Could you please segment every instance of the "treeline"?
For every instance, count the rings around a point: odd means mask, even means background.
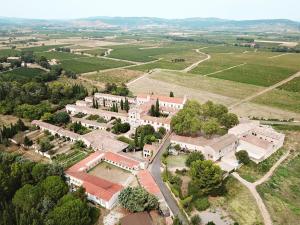
[[[0,76],[0,114],[13,114],[23,118],[34,119],[38,119],[46,112],[51,112],[57,108],[63,108],[66,104],[71,103],[78,99],[81,99],[88,95],[87,89],[80,85],[71,85],[60,82],[54,82],[47,84],[47,82],[56,80],[61,74],[62,69],[59,67],[52,67],[49,73],[41,73],[36,76]],[[55,109],[53,109],[52,104],[56,105]]]
[[[255,40],[253,38],[241,37],[237,37],[236,39],[237,41],[241,41],[249,43],[253,43]]]
[[[69,48],[62,47],[59,47],[55,48],[55,51],[61,52],[65,52],[70,53],[71,51],[71,49]]]
[[[114,83],[106,83],[104,93],[113,94],[111,95],[127,96],[131,93],[130,92],[126,85],[124,84],[123,84],[119,86]]]
[[[18,132],[27,130],[28,129],[21,119],[20,119],[14,124],[9,125],[11,126],[7,126],[3,125],[1,129],[0,127],[0,144],[3,144],[7,146],[9,145],[9,139],[14,137]]]
[[[274,47],[270,50],[273,52],[277,52],[290,53],[300,53],[300,49],[290,48],[282,46],[280,47]]]
[[[99,211],[95,208],[88,205],[84,191],[82,188],[73,193],[68,193],[68,187],[65,181],[64,173],[62,168],[56,165],[36,163],[28,161],[17,155],[0,152],[0,172],[1,176],[0,189],[0,225],[25,225],[29,224],[48,225],[91,225],[95,223],[99,216]]]

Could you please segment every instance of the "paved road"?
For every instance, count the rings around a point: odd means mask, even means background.
[[[250,101],[257,97],[266,93],[280,86],[281,86],[286,83],[298,77],[300,77],[300,70],[299,72],[273,85],[268,87],[263,90],[252,95],[230,106],[229,105],[229,109],[232,109],[242,104],[243,103]]]
[[[170,142],[169,138],[167,138],[164,144],[159,151],[152,163],[149,169],[155,181],[159,187],[169,207],[174,215],[178,215],[179,219],[184,223],[182,224],[188,224],[184,215],[181,213],[176,201],[173,197],[169,190],[166,186],[161,177],[161,157],[167,148],[169,146]]]

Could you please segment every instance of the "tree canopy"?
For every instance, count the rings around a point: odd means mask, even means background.
[[[197,135],[201,132],[208,136],[219,133],[223,129],[228,129],[239,123],[236,115],[232,113],[228,113],[228,109],[224,105],[218,104],[214,104],[213,102],[209,101],[201,105],[201,104],[195,101],[191,100],[186,103],[183,109],[178,112],[172,119],[171,124],[172,129],[177,135],[193,136]]]

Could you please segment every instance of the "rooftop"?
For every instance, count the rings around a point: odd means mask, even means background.
[[[121,225],[154,225],[154,224],[148,212],[138,212],[140,213],[136,213],[130,214],[122,218],[121,219],[120,221]]]
[[[196,146],[200,146],[203,147],[209,143],[209,140],[201,136],[195,137],[182,136],[174,134],[171,135],[171,140],[179,142],[191,144]]]
[[[145,170],[142,170],[138,172],[137,177],[142,187],[144,188],[150,193],[158,197],[158,198],[162,198],[162,194],[158,186],[154,180],[152,176],[149,171]]]
[[[227,134],[220,137],[214,139],[207,145],[212,148],[216,151],[222,150],[224,148],[238,141],[238,139],[235,135],[231,134]]]
[[[157,99],[162,102],[165,102],[179,104],[184,104],[185,100],[185,98],[172,97],[157,95],[150,95],[140,94],[142,95],[138,95],[137,98],[143,99],[147,99],[149,96],[150,100],[154,100],[156,101]]]
[[[139,161],[132,159],[122,155],[111,152],[106,152],[105,155],[105,159],[111,161],[115,162],[116,163],[122,164],[122,165],[132,169],[139,166]]]
[[[261,148],[266,149],[267,149],[273,145],[269,142],[263,139],[260,139],[259,137],[252,135],[246,135],[248,136],[241,137],[240,140],[244,141]]]

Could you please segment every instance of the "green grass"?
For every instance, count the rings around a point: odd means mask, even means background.
[[[277,88],[279,89],[289,91],[296,92],[300,92],[300,77],[298,77],[294,79],[283,85]]]
[[[45,73],[43,70],[35,68],[18,68],[13,70],[5,72],[1,74],[0,75],[0,79],[12,81],[21,81],[19,82],[29,81],[38,76]]]
[[[287,163],[280,166],[275,172],[271,179],[266,182],[258,187],[258,191],[264,200],[271,215],[274,225],[288,224],[291,225],[298,225],[300,217],[300,193],[299,189],[300,185],[300,156],[298,155],[297,157]]]
[[[83,52],[94,55],[102,56],[107,50],[108,49],[104,49],[98,48],[97,49],[85,50],[83,50]]]
[[[87,56],[75,54],[63,52],[59,52],[54,51],[50,52],[38,52],[34,54],[40,57],[41,56],[47,57],[45,58],[50,59],[56,59],[61,61],[65,60],[69,60],[77,58],[83,58],[87,57]]]
[[[75,72],[76,73],[84,73],[93,71],[97,71],[114,68],[126,66],[131,64],[125,62],[121,62],[107,59],[103,59],[92,57],[85,57],[85,58],[66,60],[61,61],[62,67],[66,70],[70,70]]]
[[[39,46],[33,47],[23,48],[22,51],[28,51],[39,52],[43,52],[56,48],[65,46],[68,44],[63,44],[65,45],[51,45]]]
[[[4,57],[15,56],[19,56],[21,52],[19,50],[7,49],[1,49],[0,52],[0,57]]]
[[[227,192],[225,196],[212,198],[209,199],[212,206],[212,208],[216,208],[220,207],[224,209],[229,215],[232,219],[242,225],[262,225],[263,221],[256,203],[255,200],[247,188],[238,181],[230,176],[226,183]]]
[[[176,156],[170,155],[167,157],[167,162],[168,168],[177,167],[185,167],[185,162],[188,156],[187,154],[180,154]]]
[[[286,151],[283,149],[279,149],[279,150],[270,156],[269,158],[258,164],[256,164],[253,162],[252,162],[248,165],[244,165],[240,168],[239,168],[238,172],[241,177],[250,182],[254,182],[264,176],[271,168],[280,158],[284,153]]]
[[[281,90],[279,90],[275,89],[260,96],[256,98],[251,102],[253,102],[273,107],[281,109],[295,112],[300,113],[300,93],[298,92],[292,92]]]

